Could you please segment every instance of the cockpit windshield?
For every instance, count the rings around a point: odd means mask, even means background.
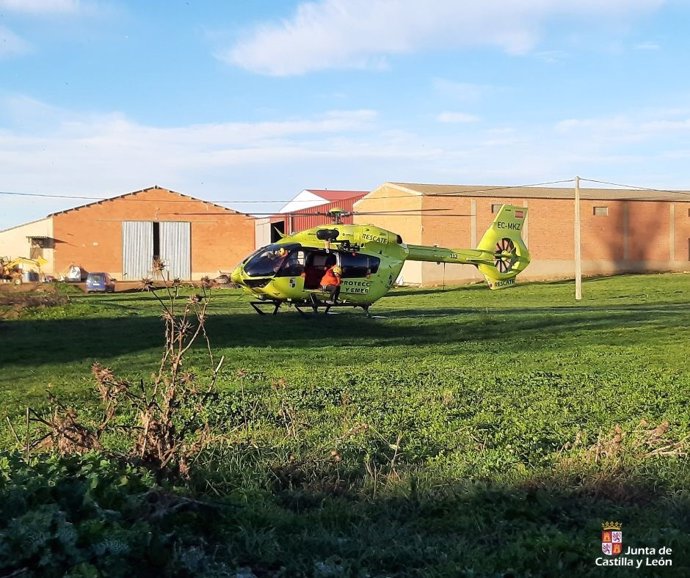
[[[277,273],[292,251],[300,247],[300,244],[272,244],[262,248],[258,251],[245,263],[244,268],[245,273],[251,277],[262,277],[275,275]]]

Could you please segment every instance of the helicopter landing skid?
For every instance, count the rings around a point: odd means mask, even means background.
[[[276,315],[282,303],[278,301],[251,301],[250,304],[258,314],[263,315],[267,313],[261,309],[260,306],[271,305],[275,308],[273,310],[271,315]]]
[[[323,314],[327,315],[332,308],[349,307],[355,308],[359,307],[363,309],[367,317],[371,317],[369,310],[370,304],[363,305],[344,302],[331,302],[318,299],[315,294],[311,294],[308,304],[310,305],[314,314],[318,313],[320,307],[323,307]],[[297,308],[300,313],[304,313],[298,309],[300,308]]]
[[[365,305],[342,302],[331,303],[333,302],[324,301],[312,296],[308,301],[294,302],[291,303],[301,316],[305,316],[309,315],[301,307],[309,306],[312,310],[312,314],[318,314],[321,307],[324,315],[328,314],[332,308],[350,307],[357,308],[361,308],[365,313],[368,318],[372,317],[369,311],[370,304]],[[282,303],[281,301],[267,300],[251,301],[250,304],[258,314],[263,315],[270,314],[261,308],[267,306],[272,306],[274,310],[268,312],[272,315],[277,315]]]

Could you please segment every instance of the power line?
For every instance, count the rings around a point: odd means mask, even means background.
[[[427,193],[423,196],[432,197],[453,197],[498,191],[539,187],[561,184],[573,183],[575,179],[564,179],[560,180],[526,184],[471,188],[449,192]],[[104,197],[80,195],[32,193],[8,191],[0,191],[0,195],[9,196],[54,199],[67,199],[82,200],[98,202],[114,200],[125,200],[129,202],[151,202],[151,199],[133,198],[134,193],[127,193],[110,197]],[[247,199],[225,200],[208,200],[197,198],[188,198],[175,199],[158,199],[154,202],[161,203],[203,202],[221,205],[226,204],[234,205],[241,204],[278,204],[297,203],[312,204],[314,200],[301,200],[295,199],[283,200]],[[581,181],[635,190],[685,195],[690,195],[690,192],[686,191],[646,187],[616,183],[582,177]],[[409,198],[409,195],[402,195],[398,194],[373,197],[369,201]],[[312,206],[295,210],[307,210]]]
[[[97,201],[125,200],[135,202],[151,202],[151,199],[139,199],[130,197],[133,193],[128,193],[111,197],[100,197],[75,195],[53,194],[27,193],[18,192],[0,191],[0,195],[4,195],[26,197],[38,197],[43,198],[89,200]],[[191,202],[204,202],[217,204],[226,203],[239,203],[246,204],[255,203],[257,204],[264,203],[314,202],[309,200],[299,201],[289,200],[207,200],[196,198],[183,198],[179,199],[157,199],[156,202],[168,202],[172,203]]]
[[[574,179],[566,179],[562,180],[538,183],[518,185],[507,185],[474,189],[466,189],[455,192],[443,193],[429,193],[425,196],[435,196],[440,197],[464,195],[475,193],[489,192],[494,191],[525,188],[536,187],[558,184],[570,183],[574,182]]]
[[[83,196],[69,195],[52,195],[33,193],[24,193],[16,192],[0,191],[0,195],[6,195],[28,197],[35,197],[63,199],[70,199],[93,200],[107,200],[100,197]]]
[[[592,179],[588,179],[583,177],[579,180],[583,181],[599,184],[624,188],[624,189],[666,193],[675,194],[686,195],[690,195],[690,192],[681,190],[663,189],[653,188],[638,186],[622,184],[598,180]]]
[[[0,191],[0,195],[43,198],[86,200],[99,201],[105,201],[118,199],[136,202],[150,202],[150,199],[139,199],[131,197],[132,193],[110,197],[105,197],[59,194],[26,193],[22,192]],[[256,204],[279,203],[313,203],[313,200],[299,200],[295,199],[283,200],[259,200],[255,199],[249,200],[244,199],[232,200],[212,200],[185,198],[181,199],[160,199],[155,202],[168,202],[172,203],[185,202],[195,202],[202,201],[217,204]],[[507,185],[464,190],[455,192],[443,193],[430,193],[424,196],[450,196],[509,189],[533,187],[573,182],[573,179],[562,180],[532,184],[514,185]],[[405,198],[409,198],[409,195],[389,195],[377,197],[369,200]]]

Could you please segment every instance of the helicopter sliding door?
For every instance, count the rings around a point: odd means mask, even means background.
[[[333,252],[327,252],[324,250],[315,250],[307,252],[304,271],[305,275],[304,289],[318,289],[320,286],[320,281],[328,268],[334,265],[338,262],[337,255]]]
[[[305,280],[304,289],[319,289],[320,281],[328,268],[336,264],[340,265],[343,269],[342,278],[367,278],[378,271],[380,259],[376,257],[360,254],[319,250],[313,250],[306,253],[304,273]]]

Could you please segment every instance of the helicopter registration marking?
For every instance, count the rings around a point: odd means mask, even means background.
[[[513,230],[520,231],[522,227],[522,223],[508,223],[500,221],[499,220],[496,224],[496,225],[498,229],[509,229]]]

